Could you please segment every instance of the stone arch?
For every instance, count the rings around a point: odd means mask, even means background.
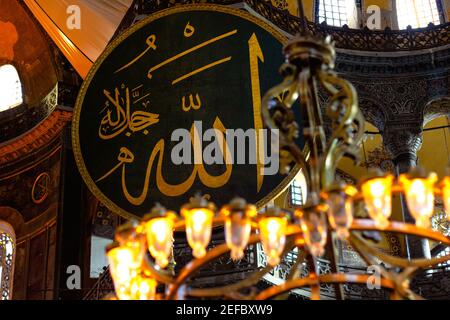
[[[426,104],[426,105],[423,112],[423,126],[424,126],[429,122],[439,117],[444,116],[450,116],[450,97],[446,96],[448,97],[443,97],[436,99],[434,99]]]
[[[378,130],[383,131],[385,127],[387,116],[383,110],[382,106],[376,101],[369,98],[361,97],[359,101],[359,107],[366,121],[375,126]]]
[[[23,216],[16,210],[10,207],[0,207],[0,221],[3,221],[11,225],[11,226],[14,230],[17,237],[20,237],[24,222]]]
[[[13,285],[14,271],[14,267],[16,248],[16,235],[14,229],[11,224],[10,224],[5,221],[0,220],[0,286],[0,300],[10,300],[12,297]]]
[[[14,65],[10,63],[0,64],[0,84],[2,87],[2,92],[0,92],[0,112],[17,107],[23,103],[23,97],[24,97],[21,77],[17,69]]]

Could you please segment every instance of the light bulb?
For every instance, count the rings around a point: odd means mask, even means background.
[[[269,216],[260,219],[259,223],[259,227],[262,246],[267,258],[268,265],[275,266],[280,262],[280,256],[284,249],[286,239],[287,219],[286,217]]]
[[[121,246],[117,243],[114,243],[107,247],[107,255],[110,267],[110,272],[113,280],[116,293],[118,299],[123,300],[129,300],[131,295],[131,286],[130,288],[131,281],[138,271],[135,268],[131,267],[133,258],[132,259],[133,254],[129,248]]]
[[[125,248],[129,251],[129,255],[128,262],[130,268],[135,269],[140,268],[144,259],[145,252],[146,248],[145,243],[145,237],[140,231],[136,231],[141,227],[134,221],[121,226],[117,230],[116,235],[116,239],[121,247]]]
[[[256,214],[256,208],[252,205],[248,205],[244,199],[240,198],[236,198],[231,201],[229,205],[224,206],[220,212],[221,215],[225,217],[225,234],[226,242],[231,251],[230,253],[231,257],[234,261],[240,260],[244,255],[244,251],[248,243],[251,232],[251,220]]]
[[[434,185],[437,180],[437,175],[433,172],[427,177],[422,174],[420,175],[416,172],[400,175],[399,180],[404,189],[405,196],[409,212],[414,218],[418,227],[426,228],[430,228],[430,219],[434,211]],[[421,170],[419,169],[415,171]]]
[[[181,213],[185,220],[186,228],[186,234],[188,242],[193,251],[193,256],[197,258],[202,258],[206,253],[206,249],[210,241],[212,232],[212,226],[214,215],[214,207],[212,203],[209,203],[199,195],[191,199],[190,203],[182,207]]]
[[[361,187],[367,210],[369,215],[374,221],[376,226],[384,230],[389,224],[389,220],[392,210],[392,193],[391,195],[393,176],[389,175],[384,177],[377,177],[366,180]]]
[[[154,257],[156,262],[161,268],[165,268],[168,264],[170,255],[171,255],[173,242],[173,234],[174,220],[169,217],[162,217],[160,218],[154,218],[146,222],[146,229],[147,241],[150,254]]]

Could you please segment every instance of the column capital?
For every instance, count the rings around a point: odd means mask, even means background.
[[[422,145],[423,132],[421,123],[414,123],[416,124],[405,125],[407,124],[386,125],[385,129],[382,134],[383,138],[383,143],[388,153],[390,154],[391,158],[395,163],[402,160],[417,161],[417,154]]]

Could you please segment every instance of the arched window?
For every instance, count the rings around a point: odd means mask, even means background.
[[[11,225],[7,224],[6,222],[0,221],[0,286],[1,300],[10,300],[12,296],[13,273],[14,269],[15,247],[15,234],[13,229]]]
[[[290,205],[293,206],[297,206],[304,205],[306,198],[307,187],[306,180],[304,174],[300,171],[294,179],[290,187]]]
[[[430,22],[436,25],[440,23],[440,16],[438,6],[438,0],[396,0],[396,4],[397,14],[399,29],[406,29],[409,24],[413,28],[419,28],[426,27]]]
[[[17,71],[15,67],[11,65],[7,64],[7,65],[0,66],[0,112],[6,110],[13,108],[23,103],[22,87],[20,79]]]
[[[328,25],[340,27],[344,25],[354,26],[356,11],[356,6],[354,0],[316,0],[316,22],[321,23],[325,21]]]

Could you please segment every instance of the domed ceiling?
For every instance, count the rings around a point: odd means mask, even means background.
[[[18,71],[21,80],[24,97],[24,103],[31,107],[41,102],[49,93],[54,87],[57,81],[57,76],[53,62],[53,57],[44,35],[35,22],[25,10],[18,0],[0,0],[0,65],[7,64],[12,64]]]

